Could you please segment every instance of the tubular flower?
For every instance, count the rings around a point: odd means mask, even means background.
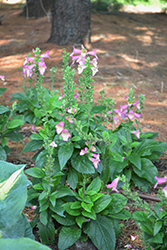
[[[51,147],[57,147],[57,145],[53,140],[50,144]]]
[[[162,191],[164,192],[166,199],[167,197],[167,186],[165,187],[164,187]]]
[[[135,131],[132,131],[133,135],[134,133],[139,140],[140,138],[140,130],[139,129]]]
[[[40,58],[49,58],[51,60],[50,56],[49,55],[49,51],[48,51],[40,56],[42,57]]]
[[[25,78],[27,77],[31,77],[33,74],[33,70],[32,69],[36,66],[33,64],[29,65],[25,65],[23,68],[23,74]]]
[[[131,121],[134,117],[134,114],[132,110],[130,110],[127,116],[128,116],[128,117]]]
[[[67,122],[73,123],[74,122],[74,118],[68,116],[65,118],[69,121]]]
[[[60,136],[62,137],[63,141],[68,141],[69,137],[71,137],[71,135],[67,129],[63,129]]]
[[[118,177],[116,178],[112,181],[112,183],[107,185],[107,188],[111,188],[113,190],[111,191],[116,191],[118,193],[120,192],[117,190],[118,180],[119,182],[119,177]]]
[[[96,157],[94,158],[90,158],[90,160],[91,160],[93,164],[96,169],[98,168],[98,163],[100,162],[99,155],[100,154],[92,154],[93,157]]]
[[[3,81],[5,81],[5,76],[4,75],[0,75],[0,79]]]
[[[38,62],[38,69],[41,75],[44,75],[45,71],[47,67],[44,61],[40,61],[42,62]]]
[[[57,134],[59,134],[63,131],[64,127],[64,122],[61,122],[59,123],[55,126]]]
[[[85,149],[81,149],[80,154],[81,156],[87,153],[88,153],[88,148],[86,146]]]
[[[162,178],[158,178],[156,175],[155,178],[157,181],[157,182],[154,187],[154,190],[156,188],[158,184],[165,183],[167,180],[167,178],[166,177]]]

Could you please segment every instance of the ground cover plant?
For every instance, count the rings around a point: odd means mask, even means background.
[[[94,104],[93,95],[92,77],[98,72],[96,51],[87,51],[82,45],[81,49],[73,48],[71,55],[65,52],[63,58],[63,66],[64,92],[61,94],[53,89],[55,69],[52,69],[52,78],[51,91],[42,86],[44,74],[47,67],[44,60],[50,59],[49,52],[42,54],[39,48],[33,51],[33,55],[28,55],[24,60],[23,72],[25,79],[29,78],[30,88],[24,88],[25,92],[13,94],[12,100],[16,99],[20,102],[16,106],[15,110],[24,116],[26,122],[42,125],[39,133],[35,133],[30,136],[31,140],[25,147],[22,152],[37,151],[33,158],[36,166],[25,171],[33,179],[28,193],[27,205],[36,205],[35,212],[39,215],[31,223],[32,227],[37,226],[39,235],[44,244],[54,243],[55,229],[59,235],[58,245],[59,249],[65,249],[72,245],[79,238],[84,241],[89,237],[98,249],[106,249],[115,248],[115,241],[121,230],[118,219],[129,219],[131,214],[123,208],[127,202],[127,198],[120,194],[117,187],[119,176],[123,174],[130,185],[134,185],[145,190],[157,181],[154,176],[158,176],[158,172],[151,160],[158,161],[159,156],[167,149],[167,143],[153,140],[157,134],[153,133],[143,133],[140,126],[140,119],[144,105],[144,95],[140,95],[138,101],[134,98],[132,89],[130,89],[129,94],[126,98],[126,104],[120,105],[120,109],[115,109],[115,99],[105,98],[105,92],[101,90],[101,97],[98,104]],[[79,85],[75,84],[73,79],[75,71],[72,67],[76,62],[78,74],[82,74],[79,81]],[[109,193],[106,188],[110,188],[118,193]],[[96,235],[97,228],[104,233]],[[32,88],[32,80],[35,80],[35,88]],[[68,61],[72,58],[72,64]]]

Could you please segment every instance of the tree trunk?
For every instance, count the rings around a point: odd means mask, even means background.
[[[27,17],[27,20],[29,17],[33,17],[37,18],[46,16],[49,11],[50,11],[51,7],[51,0],[26,0],[26,4],[24,5],[23,10],[23,11],[18,15]]]
[[[90,34],[91,12],[91,5],[90,0],[51,0],[52,25],[51,31],[51,35],[48,41],[49,42],[51,43],[55,43],[62,46],[64,45],[68,45],[72,43],[80,44],[84,44],[85,46],[85,42],[86,40],[89,44],[90,42]]]

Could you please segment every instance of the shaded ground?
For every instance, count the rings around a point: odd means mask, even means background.
[[[167,121],[167,56],[167,35],[166,22],[167,18],[166,14],[154,13],[139,13],[135,14],[131,13],[123,13],[115,15],[95,14],[92,14],[92,49],[97,48],[97,52],[99,59],[99,73],[94,77],[95,95],[96,100],[99,96],[99,91],[104,88],[108,97],[115,98],[119,104],[124,104],[125,100],[124,97],[129,93],[129,88],[133,87],[136,98],[138,94],[145,94],[146,104],[141,122],[143,126],[143,131],[152,131],[159,132],[157,139],[167,142],[167,135],[166,131]],[[62,79],[61,72],[63,47],[46,43],[50,36],[51,24],[46,17],[38,19],[30,19],[28,20],[23,17],[18,16],[21,10],[17,5],[2,5],[0,2],[0,15],[3,15],[2,25],[0,25],[0,74],[6,76],[6,81],[4,85],[1,80],[0,87],[6,87],[8,88],[0,100],[1,103],[8,105],[11,98],[11,93],[22,91],[23,79],[21,70],[17,68],[22,66],[24,58],[34,48],[39,47],[43,52],[50,51],[51,60],[46,61],[48,68],[57,67],[55,89],[62,88]],[[123,230],[125,235],[119,237],[117,249],[125,249],[125,244],[131,244],[133,248],[144,249],[139,238],[134,242],[131,243],[130,234],[137,235],[135,222],[131,221],[126,224]],[[13,151],[9,158],[19,162],[24,162],[31,165],[30,158],[30,154],[19,155],[27,140],[25,136],[25,140],[18,145],[13,145]],[[50,87],[50,73],[48,69],[44,81],[46,86]],[[72,45],[65,47],[68,52],[72,52]],[[163,166],[163,172],[166,172],[166,165]]]

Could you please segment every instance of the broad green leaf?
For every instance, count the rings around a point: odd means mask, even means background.
[[[101,181],[99,177],[96,177],[90,184],[87,188],[86,191],[88,191],[92,190],[98,192],[100,191],[101,185]]]
[[[28,238],[9,239],[4,239],[0,238],[0,242],[1,250],[31,250],[29,249],[38,250],[50,250],[50,248],[41,244],[38,242]]]
[[[151,184],[150,183],[147,179],[142,178],[136,174],[135,173],[133,170],[131,178],[135,186],[137,186],[137,187],[142,189],[143,191],[147,191]]]
[[[40,222],[44,225],[46,226],[48,222],[48,213],[46,209],[44,212],[43,210],[40,214]]]
[[[35,239],[33,234],[31,226],[26,217],[22,212],[19,218],[15,224],[11,226],[7,227],[6,227],[0,231],[2,239],[3,238],[19,238],[26,237],[30,238],[34,240]]]
[[[16,222],[19,218],[21,213],[25,206],[25,204],[27,197],[27,186],[30,185],[30,181],[28,181],[26,176],[25,176],[23,172],[23,167],[24,169],[25,165],[15,165],[4,161],[0,161],[0,197],[0,229],[11,226],[16,223]]]
[[[47,150],[42,150],[38,155],[35,161],[35,167],[40,168],[41,168],[46,164],[47,158],[48,153]]]
[[[35,140],[43,140],[43,138],[40,134],[36,133],[34,135],[33,133],[30,137],[30,139]]]
[[[75,203],[74,201],[70,207],[72,209],[77,209],[81,208],[81,203],[79,201],[75,201]]]
[[[57,190],[56,192],[55,190],[55,195],[56,199],[59,198],[66,196],[75,196],[75,194],[69,187],[65,186],[60,186]]]
[[[6,152],[2,146],[0,144],[0,160],[4,160],[5,161],[7,157]]]
[[[72,209],[71,208],[71,204],[72,206],[73,202],[69,202],[62,205],[62,206],[66,211],[67,213],[73,216],[79,216],[81,213],[81,209],[74,209],[76,210]]]
[[[39,168],[33,167],[31,168],[30,168],[26,170],[25,169],[25,173],[33,177],[38,178],[44,178],[46,174],[45,173],[44,171]]]
[[[75,225],[73,226],[67,227],[63,226],[61,230],[59,235],[58,246],[59,250],[64,250],[68,248],[70,246],[71,246],[80,238],[81,234],[81,229]]]
[[[83,211],[82,210],[82,215],[89,218],[93,220],[96,220],[96,214],[94,210],[92,208],[91,212]]]
[[[10,111],[10,109],[4,106],[0,105],[0,114],[6,113],[6,112]]]
[[[42,140],[36,141],[38,140],[33,140],[29,142],[28,142],[24,148],[21,153],[27,152],[34,151],[40,148],[40,146],[41,148],[44,142]]]
[[[100,113],[107,108],[105,107],[107,106],[97,105],[95,106],[93,106],[91,112],[91,114],[95,114]]]
[[[87,220],[85,217],[81,216],[77,216],[75,219],[76,222],[79,227],[82,228],[82,224],[88,221]]]
[[[19,141],[23,139],[23,135],[16,131],[10,131],[12,132],[5,133],[4,136],[9,139],[13,141]]]
[[[162,221],[157,221],[154,225],[154,237],[158,232],[159,234],[159,232],[162,227]]]
[[[56,201],[56,205],[54,208],[51,204],[50,207],[50,209],[55,213],[61,216],[61,217],[65,217],[64,213],[65,211],[65,209],[61,206],[64,204],[62,200],[61,199],[57,199]]]
[[[159,175],[158,174],[158,171],[156,167],[154,165],[149,159],[145,158],[141,158],[141,170],[140,170],[134,166],[133,167],[134,172],[140,177],[143,178],[147,179],[150,183],[155,184],[156,182],[155,176]]]
[[[71,157],[73,153],[74,150],[73,145],[74,144],[70,144],[70,146],[67,142],[67,144],[64,144],[59,148],[58,153],[58,157],[61,170],[63,169],[67,162]]]
[[[69,168],[69,173],[68,171],[67,179],[68,183],[72,189],[76,189],[76,188],[78,184],[78,177],[77,173],[73,168]]]
[[[20,116],[13,117],[9,122],[7,125],[7,129],[11,129],[16,128],[22,125],[24,125],[25,121],[24,120],[24,116],[22,115],[18,115]]]
[[[53,243],[55,239],[55,230],[54,223],[51,221],[50,220],[46,226],[40,222],[37,224],[38,230],[39,228],[38,235],[40,236],[40,240],[41,239],[43,244],[53,244]],[[36,250],[35,248],[34,250]]]
[[[57,214],[53,214],[52,217],[60,224],[66,226],[71,226],[75,224],[75,218],[74,220],[75,217],[70,215],[66,213],[65,217],[63,217]]]
[[[88,204],[84,202],[82,202],[81,205],[84,210],[90,213],[91,213],[91,211],[93,204]]]
[[[51,195],[49,198],[49,200],[51,203],[54,208],[56,204],[56,199],[54,195]],[[33,186],[33,188],[34,188],[34,187]]]
[[[24,94],[26,93],[20,92],[16,93],[12,93],[12,97],[10,101],[12,101],[16,99],[20,101],[25,101],[27,98],[28,97]]]
[[[124,209],[118,213],[110,214],[109,215],[110,217],[121,220],[126,220],[130,219],[131,215],[132,214],[128,211]]]
[[[111,214],[118,213],[123,209],[127,202],[127,198],[122,195],[117,193],[112,193],[114,194],[111,194],[112,201],[110,206],[109,209],[109,210]]]
[[[97,220],[92,220],[84,226],[84,231],[89,237],[98,250],[109,250],[113,249],[114,250],[115,248],[116,241],[115,232],[111,219],[107,218],[108,217],[98,215],[97,218]]]
[[[2,95],[7,89],[8,88],[0,88],[0,95]]]
[[[163,242],[164,234],[165,233],[161,232],[157,234],[152,238],[150,242],[156,243],[159,244],[157,243],[162,244]]]
[[[72,156],[71,161],[72,167],[78,171],[79,173],[86,174],[91,174],[95,173],[95,169],[93,165],[86,155],[80,156],[81,155],[77,155],[77,157]]]
[[[133,152],[128,158],[130,162],[134,165],[140,170],[141,170],[141,160],[140,156],[136,153]]]
[[[95,211],[95,213],[99,213],[107,207],[110,203],[112,199],[110,195],[104,195],[102,196],[97,200],[94,202],[94,207],[93,207]]]

